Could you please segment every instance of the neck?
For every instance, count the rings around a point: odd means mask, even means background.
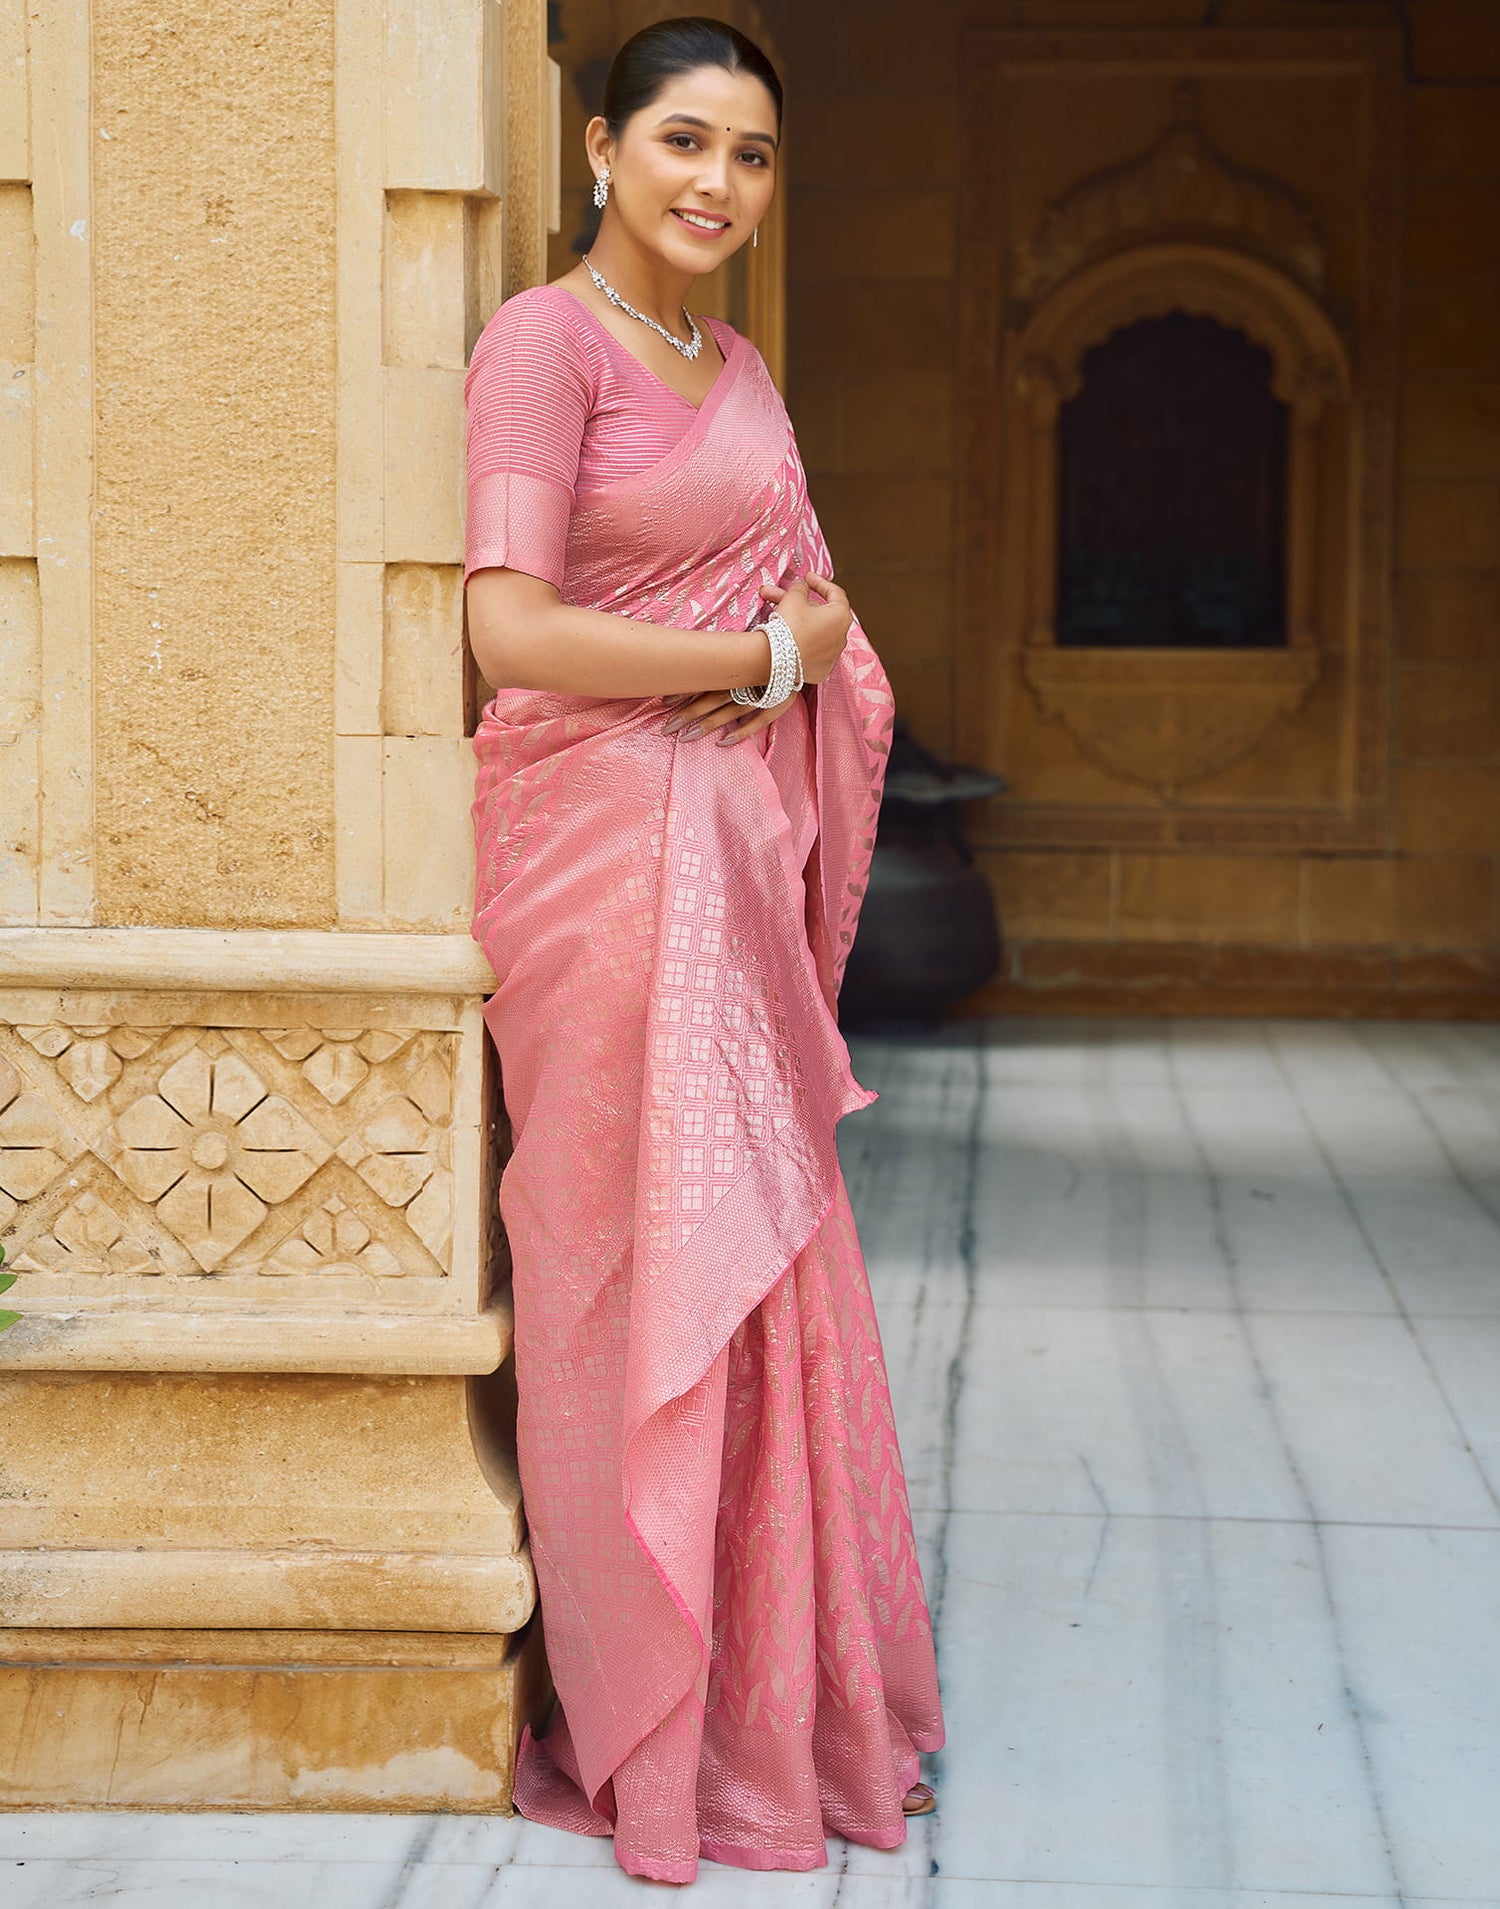
[[[696,284],[696,276],[684,274],[634,242],[613,219],[606,219],[588,255],[592,264],[625,300],[670,330],[680,331],[690,290]]]

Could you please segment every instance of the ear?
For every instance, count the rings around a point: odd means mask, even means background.
[[[590,119],[585,129],[585,148],[592,168],[596,173],[605,164],[611,163],[615,143],[609,133],[607,123],[602,116],[597,115]]]

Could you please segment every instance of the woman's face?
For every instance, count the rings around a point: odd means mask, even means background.
[[[768,206],[774,189],[777,135],[776,106],[766,86],[754,76],[707,66],[670,80],[655,100],[628,120],[612,154],[603,146],[612,169],[610,207],[632,239],[676,270],[694,276],[708,272],[749,241]]]

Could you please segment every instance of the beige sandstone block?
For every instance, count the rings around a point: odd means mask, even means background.
[[[40,737],[34,724],[19,732],[0,733],[0,924],[33,922],[38,911],[41,807]]]
[[[456,565],[395,564],[385,567],[384,624],[381,724],[385,736],[428,736],[456,738],[463,737],[463,629],[462,566]]]
[[[479,195],[470,195],[464,200],[466,259],[465,275],[468,302],[466,310],[465,362],[484,324],[503,300],[504,294],[505,203]]]
[[[508,1812],[512,1756],[523,1722],[538,1722],[550,1689],[539,1628],[518,1637],[411,1631],[369,1633],[184,1630],[8,1631],[0,1639],[0,1807],[254,1809]]]
[[[29,184],[0,184],[0,557],[28,556],[34,554],[33,487],[33,359],[35,350],[36,274],[33,197]]]
[[[504,274],[506,295],[547,278],[547,223],[550,176],[554,160],[553,96],[547,56],[547,11],[543,0],[508,0],[498,24],[504,36],[503,59],[506,76],[503,111],[504,195],[508,209],[504,230],[506,252]],[[495,134],[499,137],[499,112],[495,116]]]
[[[206,13],[189,0],[124,0],[90,14],[92,114],[111,138],[92,140],[94,317],[99,402],[94,415],[95,657],[98,723],[95,850],[100,913],[114,923],[328,926],[336,916],[332,755],[337,373],[333,0],[310,0],[289,12],[275,0],[244,0],[230,11]]]
[[[1400,579],[1398,587],[1399,624],[1398,647],[1402,658],[1433,662],[1487,661],[1493,659],[1500,620],[1500,568],[1451,571],[1416,571]]]
[[[0,181],[26,181],[30,176],[28,125],[29,112],[26,31],[26,10],[21,0],[6,0],[0,7]]]
[[[505,17],[523,1],[476,5],[473,0],[391,0],[386,9],[385,149],[388,184],[437,190],[504,192],[504,121],[506,96]]]
[[[1397,679],[1397,750],[1402,758],[1486,759],[1500,752],[1500,672],[1492,665],[1473,663],[1412,668],[1401,671]]]
[[[1392,942],[1395,916],[1395,866],[1383,858],[1310,859],[1305,866],[1309,942],[1322,946],[1383,946]]]
[[[470,926],[474,888],[474,848],[470,809],[473,800],[475,769],[472,747],[466,738],[394,737],[385,740],[383,789],[385,849],[384,904],[386,919],[394,926],[455,931]]]
[[[32,189],[28,183],[0,183],[0,358],[18,362],[31,362],[35,348],[36,251]]]
[[[1009,938],[1066,941],[1103,939],[1111,928],[1112,857],[1106,854],[1040,853],[1010,853],[982,855],[981,863],[995,890],[1002,931]]]
[[[161,1549],[0,1551],[0,1592],[8,1619],[18,1626],[47,1625],[66,1611],[81,1628],[138,1626],[295,1629],[334,1625],[359,1630],[400,1628],[514,1631],[525,1623],[536,1601],[530,1561],[524,1553],[472,1556],[455,1553],[349,1552],[327,1546],[320,1532],[307,1533],[301,1548],[264,1551],[248,1547],[237,1531],[224,1546],[200,1551]]]
[[[382,788],[384,746],[379,736],[339,736],[334,744],[335,758],[337,830],[337,884],[340,923],[350,928],[384,924],[383,887],[384,850]]]
[[[338,570],[338,598],[336,647],[335,720],[339,737],[369,737],[381,734],[380,709],[382,674],[384,565],[341,560]],[[342,816],[336,761],[335,809]]]
[[[89,87],[79,77],[91,72],[90,10],[40,0],[29,9],[31,122],[46,129],[46,141],[31,141],[47,155],[32,177],[36,242],[36,379],[49,396],[36,415],[36,534],[49,559],[42,569],[42,787],[47,789],[42,817],[41,922],[87,922],[94,913],[94,433],[95,420],[94,247],[79,240],[94,234],[94,129]]]
[[[340,559],[378,563],[383,557],[384,412],[381,361],[382,316],[380,295],[384,233],[383,109],[385,46],[384,15],[361,0],[335,0],[334,179],[337,203],[337,548]]]
[[[385,372],[386,457],[385,480],[385,557],[391,562],[462,563],[464,552],[465,469],[465,419],[462,370],[388,365]]]
[[[0,922],[30,923],[36,919],[40,845],[41,642],[40,604],[35,562],[20,559],[0,562]]]
[[[136,1307],[106,1311],[64,1301],[43,1306],[12,1291],[11,1304],[24,1315],[6,1334],[0,1371],[56,1371],[247,1372],[309,1374],[479,1375],[491,1372],[509,1355],[512,1317],[508,1301],[500,1298],[471,1318],[423,1316],[393,1311],[323,1314],[209,1310],[170,1313]]]
[[[154,1023],[195,1015],[206,1025],[258,1025],[268,1014],[295,1012],[301,1019],[325,1005],[296,1000],[299,994],[327,994],[326,1013],[347,1025],[350,1014],[372,1015],[379,1026],[418,1016],[412,1026],[451,1026],[459,1007],[451,1000],[428,1011],[451,1018],[422,1018],[420,996],[469,996],[492,991],[496,982],[483,955],[467,934],[442,937],[397,933],[80,928],[54,931],[0,930],[0,970],[10,987],[88,991],[78,995],[18,995],[26,1003],[47,999],[58,1012],[75,1006],[84,1021],[143,1014]],[[98,995],[97,989],[148,990],[146,994]],[[206,1000],[193,990],[225,990]]]
[[[466,318],[466,200],[457,193],[391,191],[386,194],[384,265],[384,361],[388,365],[463,367],[467,359]]]
[[[33,366],[0,356],[0,558],[31,556],[35,550],[33,490]]]
[[[1441,856],[1429,858],[1404,859],[1395,863],[1395,939],[1401,945],[1418,948],[1480,948],[1492,945],[1496,893],[1493,861],[1484,857]]]
[[[36,257],[36,377],[47,398],[35,417],[35,511],[38,542],[49,556],[39,575],[44,635],[42,765],[43,805],[39,920],[68,926],[93,920],[95,905],[94,573],[93,562],[96,373],[93,245],[94,207],[92,164],[97,143],[89,86],[78,82],[91,65],[91,12],[54,0],[30,8],[29,85],[34,123],[46,128],[46,159],[33,180]]]
[[[468,1556],[480,1562],[519,1553],[523,1535],[519,1488],[507,1439],[496,1434],[481,1470],[471,1428],[470,1391],[506,1390],[509,1377],[414,1376],[122,1372],[109,1374],[6,1372],[0,1378],[8,1436],[0,1531],[7,1572],[21,1569],[29,1551],[121,1553],[115,1581],[132,1598],[150,1579],[131,1575],[132,1547],[197,1555],[225,1545],[270,1554],[313,1537],[326,1549],[375,1555]],[[442,1628],[491,1629],[489,1622],[452,1622]],[[70,1625],[109,1621],[68,1612]],[[361,1620],[361,1628],[403,1628],[383,1621]]]
[[[1403,850],[1413,854],[1500,853],[1500,764],[1481,765],[1409,764],[1399,769],[1396,786],[1396,823],[1398,840]]]
[[[1440,949],[1478,948],[1490,941],[1493,892],[1491,865],[1486,857],[1445,855],[1428,858],[1311,860],[1307,863],[1309,940],[1318,945]]]
[[[1293,944],[1298,941],[1300,878],[1295,858],[1163,854],[1122,856],[1117,928],[1122,939],[1261,945]]]

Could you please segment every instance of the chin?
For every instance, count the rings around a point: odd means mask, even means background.
[[[700,242],[682,236],[676,228],[676,222],[672,220],[669,228],[663,232],[662,254],[677,268],[701,275],[712,270],[738,249],[739,241],[737,235],[712,242]]]

